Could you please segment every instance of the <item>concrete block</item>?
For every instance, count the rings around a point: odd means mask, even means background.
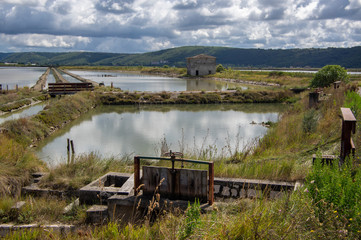
[[[86,211],[86,222],[89,223],[103,223],[107,220],[108,214],[108,207],[103,205],[94,205]]]
[[[1,238],[6,236],[6,235],[10,233],[11,229],[13,228],[13,224],[1,224],[0,227],[0,236]]]
[[[41,227],[44,229],[46,229],[58,234],[62,235],[63,236],[67,236],[69,234],[73,233],[75,230],[76,229],[74,225],[68,225],[58,224],[55,224],[51,225],[45,225]]]
[[[130,174],[110,172],[95,180],[89,184],[83,187],[79,191],[79,198],[81,204],[106,204],[108,198],[116,194],[120,194],[119,190],[122,191],[122,194],[128,194],[121,190],[121,188],[126,181],[130,178]]]

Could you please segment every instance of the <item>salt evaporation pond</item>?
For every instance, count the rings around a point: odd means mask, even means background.
[[[232,105],[225,104],[221,105],[191,105],[121,106],[108,106],[100,107],[78,119],[72,124],[51,137],[38,148],[38,156],[50,165],[56,165],[67,160],[67,138],[73,140],[76,154],[95,152],[105,157],[112,156],[136,155],[159,156],[162,146],[161,142],[165,139],[170,149],[174,151],[180,151],[197,152],[208,149],[224,155],[228,154],[229,146],[234,151],[238,141],[238,149],[242,150],[245,145],[262,136],[267,132],[267,128],[259,124],[250,124],[253,122],[258,123],[270,121],[277,122],[280,113],[284,110],[285,106],[280,104],[244,104]]]
[[[113,82],[113,86],[119,88],[123,90],[132,91],[148,91],[152,92],[161,91],[199,91],[203,90],[207,91],[220,90],[226,90],[231,87],[240,86],[240,85],[217,81],[208,79],[198,78],[192,79],[188,79],[169,77],[153,75],[148,75],[133,73],[128,73],[112,71],[93,71],[73,70],[69,71],[84,78],[89,79],[95,81],[99,83],[103,83],[107,86],[110,86]],[[247,87],[242,87],[245,89]]]
[[[30,87],[34,85],[42,74],[46,71],[47,67],[0,67],[0,84],[2,84],[2,89],[6,89],[6,85],[10,89],[15,89],[17,84],[18,86],[19,87]]]

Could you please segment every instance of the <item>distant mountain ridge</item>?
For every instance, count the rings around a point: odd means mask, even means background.
[[[221,47],[187,46],[153,52],[138,54],[105,53],[95,52],[31,52],[9,53],[0,53],[0,62],[23,63],[23,64],[32,63],[40,65],[64,65],[75,66],[90,65],[95,66],[99,65],[104,66],[135,66],[139,65],[148,66],[161,66],[165,65],[181,67],[186,67],[186,58],[200,54],[205,54],[217,57],[217,62],[225,66],[238,67],[273,67],[278,68],[287,67],[312,67],[317,68],[332,64],[336,64],[348,68],[361,68],[361,47],[343,48],[333,48],[319,49],[315,48],[307,49],[249,49]]]

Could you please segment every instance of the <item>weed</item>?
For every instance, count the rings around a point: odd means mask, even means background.
[[[309,134],[315,131],[317,127],[317,124],[318,120],[316,115],[316,111],[313,109],[310,110],[305,112],[302,122],[302,128],[304,133]]]
[[[191,206],[189,202],[185,215],[184,225],[180,228],[179,235],[179,239],[185,239],[189,237],[200,224],[201,222],[200,215],[201,217],[201,210],[199,200],[196,200]]]

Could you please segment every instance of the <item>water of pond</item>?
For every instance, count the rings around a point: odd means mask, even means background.
[[[318,72],[319,71],[313,70],[296,70],[298,69],[291,70],[283,69],[279,70],[275,69],[249,69],[251,70],[245,69],[241,69],[237,71],[244,71],[249,72],[247,71],[264,72],[268,72],[273,71],[282,72],[299,73],[308,73],[313,74]],[[361,72],[359,71],[347,71],[348,74],[353,75],[361,75]]]
[[[254,122],[258,123],[278,120],[279,113],[284,110],[285,105],[261,104],[244,104],[240,105],[202,105],[140,106],[108,106],[100,107],[82,117],[40,145],[37,152],[38,156],[50,165],[56,165],[67,160],[67,154],[66,147],[68,138],[74,141],[76,154],[95,152],[105,157],[111,156],[138,155],[159,156],[165,140],[170,150],[179,151],[191,152],[196,154],[204,150],[212,151],[215,155],[228,155],[230,148],[233,152],[237,146],[240,151],[245,146],[266,133],[267,128],[259,124],[250,124]]]
[[[103,82],[106,86],[110,86],[112,82],[114,87],[121,88],[122,90],[137,91],[187,91],[204,90],[208,91],[217,90],[226,90],[231,87],[242,86],[234,84],[207,79],[185,79],[151,75],[146,75],[133,73],[129,73],[110,71],[87,71],[73,70],[71,72],[80,76],[84,78],[92,80],[101,83]],[[243,86],[243,88],[247,88]]]
[[[26,87],[24,86],[30,87],[34,85],[41,75],[45,72],[47,68],[45,67],[0,67],[0,84],[2,84],[2,88],[6,90],[6,85],[7,85],[9,89],[14,89],[16,88],[16,84],[20,87]]]
[[[71,83],[79,83],[81,82],[77,79],[67,74],[60,71],[59,72],[65,80],[66,80]]]
[[[0,116],[0,124],[4,123],[5,121],[28,117],[36,114],[42,110],[43,110],[46,105],[46,103],[40,103],[27,108],[22,109],[22,110]]]

